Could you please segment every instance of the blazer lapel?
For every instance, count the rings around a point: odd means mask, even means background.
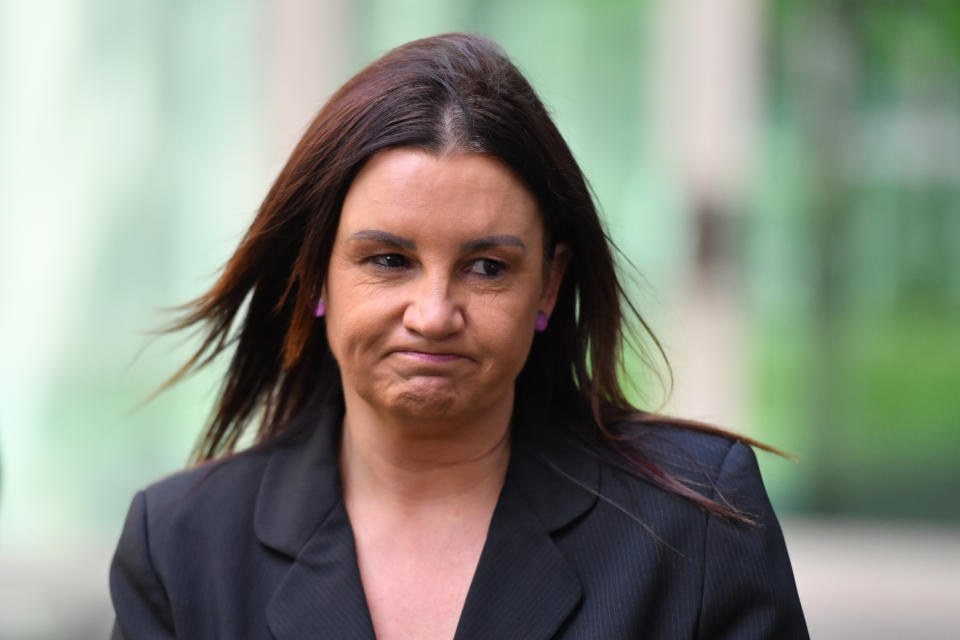
[[[375,638],[359,573],[353,536],[343,501],[336,455],[340,413],[331,409],[313,429],[308,441],[278,447],[268,463],[259,490],[255,515],[255,531],[263,544],[292,559],[292,563],[273,594],[266,611],[268,626],[279,640],[298,638]]]
[[[270,629],[278,639],[309,638],[327,638],[374,639],[374,632],[358,569],[354,542],[342,499],[331,512],[319,530],[311,537],[280,584],[268,606],[266,614]]]
[[[514,425],[513,446],[507,477],[490,524],[488,535],[458,623],[455,640],[502,638],[551,638],[583,598],[579,576],[554,543],[552,535],[586,513],[596,503],[600,469],[597,460],[559,435],[561,424],[542,425],[540,418],[524,419],[518,415]],[[374,639],[374,633],[358,569],[354,539],[343,500],[336,454],[341,412],[330,409],[305,441],[278,445],[266,467],[257,498],[254,527],[260,542],[290,559],[291,563],[266,608],[268,626],[279,640],[308,637]]]
[[[490,638],[551,638],[583,598],[581,582],[574,569],[559,550],[551,535],[589,510],[596,503],[599,478],[598,461],[571,444],[562,442],[555,430],[542,428],[532,420],[515,425],[514,447],[505,484],[492,519],[489,533],[458,624],[455,640]]]

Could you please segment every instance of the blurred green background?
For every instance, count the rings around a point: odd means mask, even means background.
[[[105,572],[133,491],[182,466],[211,406],[219,371],[207,371],[141,407],[140,403],[188,356],[192,339],[149,336],[170,317],[161,310],[204,292],[234,247],[308,120],[336,87],[387,49],[411,39],[445,31],[476,30],[499,41],[540,93],[592,183],[611,235],[635,268],[625,265],[634,299],[665,345],[677,382],[665,411],[721,424],[788,450],[800,463],[762,455],[760,464],[787,535],[814,637],[846,637],[852,623],[822,597],[832,576],[814,573],[819,550],[864,547],[860,531],[881,536],[895,553],[942,550],[907,563],[934,573],[875,579],[851,565],[852,586],[892,580],[891,594],[920,590],[927,610],[911,608],[936,634],[960,629],[957,615],[940,607],[960,571],[960,260],[960,3],[949,1],[655,0],[441,0],[281,1],[3,0],[0,4],[0,638],[104,637],[111,621]],[[661,391],[633,360],[627,364],[649,409],[659,407]]]

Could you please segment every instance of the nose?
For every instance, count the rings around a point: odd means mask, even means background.
[[[425,338],[436,340],[445,338],[455,334],[463,329],[465,322],[463,308],[452,289],[449,279],[443,278],[425,279],[417,285],[404,312],[403,321],[405,328]]]

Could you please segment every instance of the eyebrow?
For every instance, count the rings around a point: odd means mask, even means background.
[[[372,229],[356,231],[348,237],[352,240],[368,240],[398,247],[410,251],[416,251],[416,243],[409,239],[384,231]],[[464,242],[460,248],[462,252],[466,252],[486,249],[499,246],[508,246],[517,247],[526,252],[526,244],[519,238],[512,235],[492,235]]]
[[[411,240],[388,232],[371,229],[366,230],[361,230],[354,233],[348,237],[352,240],[368,240],[398,247],[410,251],[416,251],[416,243]]]
[[[512,235],[493,235],[465,242],[461,246],[461,251],[466,252],[491,248],[499,246],[511,246],[520,248],[524,253],[526,250],[526,246],[524,242],[517,237]]]

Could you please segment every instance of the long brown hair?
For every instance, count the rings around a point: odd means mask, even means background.
[[[603,229],[588,186],[574,157],[533,89],[494,42],[474,34],[447,34],[412,42],[394,49],[353,77],[332,96],[309,126],[268,193],[253,222],[212,289],[179,309],[184,313],[167,331],[199,326],[205,339],[191,359],[163,386],[167,386],[232,348],[232,359],[210,421],[197,444],[193,459],[203,461],[230,454],[252,422],[257,444],[290,434],[297,419],[325,403],[341,401],[339,372],[313,310],[325,276],[345,194],[358,170],[375,152],[392,147],[414,147],[433,153],[456,152],[483,153],[498,158],[521,178],[537,200],[544,221],[548,262],[558,241],[569,245],[571,256],[548,330],[538,335],[517,382],[517,400],[535,398],[562,412],[587,416],[584,439],[597,441],[638,475],[667,490],[682,495],[714,513],[746,519],[728,504],[705,497],[651,462],[622,425],[669,422],[675,426],[729,435],[713,427],[646,414],[631,405],[622,389],[619,370],[625,344],[625,314],[661,357],[662,349],[646,323],[626,297],[615,268],[611,242]],[[247,307],[237,330],[232,328],[245,302]]]

